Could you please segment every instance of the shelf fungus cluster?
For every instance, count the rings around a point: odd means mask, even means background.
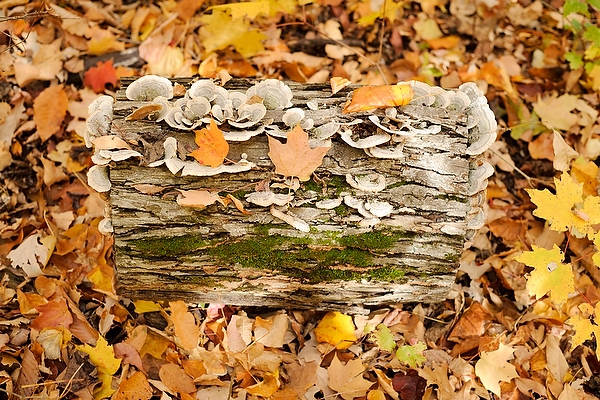
[[[291,86],[275,79],[263,80],[249,87],[239,82],[226,88],[208,79],[186,82],[187,91],[178,95],[170,79],[149,75],[133,81],[127,86],[116,119],[114,100],[108,96],[101,96],[90,105],[85,140],[87,147],[94,147],[93,165],[88,174],[88,183],[100,193],[111,190],[109,167],[125,160],[136,159],[141,167],[165,168],[176,177],[200,177],[198,181],[221,174],[238,174],[263,171],[265,178],[273,174],[266,153],[261,156],[250,151],[240,151],[217,168],[205,166],[187,157],[193,146],[193,131],[207,127],[211,120],[218,124],[227,142],[242,145],[256,137],[267,135],[283,138],[298,124],[309,134],[311,146],[336,143],[331,153],[346,145],[373,162],[354,166],[355,154],[327,154],[322,168],[323,172],[340,177],[343,185],[332,197],[301,189],[298,196],[291,183],[280,188],[266,186],[241,196],[249,207],[269,207],[271,215],[304,232],[322,224],[323,215],[343,214],[351,209],[350,216],[336,220],[361,228],[378,226],[426,225],[435,226],[438,233],[471,237],[485,222],[485,190],[493,169],[482,156],[496,139],[496,121],[484,95],[474,83],[465,83],[456,90],[447,90],[415,81],[408,82],[415,94],[408,105],[351,114],[341,114],[342,105],[351,95],[350,87],[336,94],[321,89],[318,100],[307,95],[296,98]],[[420,211],[429,212],[424,204],[434,204],[437,200],[430,194],[427,203],[411,192],[409,199],[416,199],[414,204],[403,204],[407,189],[420,194],[419,184],[440,197],[452,198],[454,191],[436,188],[436,178],[444,185],[445,173],[441,169],[461,164],[467,166],[463,181],[457,183],[456,194],[465,196],[469,203],[459,210],[445,212],[455,219],[446,223],[416,215]],[[129,133],[139,128],[126,129],[125,124],[135,122],[148,129],[158,129],[161,133],[152,137],[156,144],[150,147],[143,133]],[[419,146],[427,146],[427,157],[419,154]],[[103,226],[110,228],[108,220]]]

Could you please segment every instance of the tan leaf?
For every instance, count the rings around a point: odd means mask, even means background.
[[[57,85],[48,88],[41,92],[35,100],[33,105],[34,113],[34,121],[36,125],[37,132],[42,141],[46,141],[48,139],[59,130],[67,112],[68,102],[68,97],[62,85]]]
[[[488,352],[482,351],[480,360],[475,364],[475,374],[479,377],[485,388],[500,397],[501,393],[499,382],[509,382],[514,378],[518,377],[515,367],[507,361],[511,358],[514,351],[512,347],[500,343],[498,350]]]
[[[368,390],[374,383],[362,378],[365,368],[360,359],[355,359],[349,361],[343,366],[336,353],[328,369],[329,377],[328,386],[339,393],[344,400],[351,400],[357,397],[362,397],[366,395]]]
[[[176,337],[178,338],[182,348],[186,350],[192,350],[197,347],[200,335],[200,331],[199,327],[196,323],[194,316],[189,312],[186,304],[182,301],[173,301],[175,302],[170,302],[171,318],[173,322]]]
[[[322,147],[310,148],[307,135],[300,126],[296,126],[287,136],[287,143],[283,144],[277,140],[269,136],[268,138],[269,144],[269,156],[276,168],[275,172],[287,177],[297,177],[302,181],[308,181],[311,175],[322,163],[323,157],[331,147]]]
[[[159,376],[162,382],[171,390],[178,393],[190,393],[195,392],[196,388],[192,378],[188,375],[185,372],[181,367],[175,364],[170,363],[162,365],[159,371]]]
[[[218,201],[223,205],[223,202],[218,194],[210,192],[206,190],[192,190],[186,191],[180,190],[180,194],[177,198],[177,202],[179,205],[191,207],[204,208],[209,205],[211,205]]]

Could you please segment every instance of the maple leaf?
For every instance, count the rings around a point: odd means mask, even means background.
[[[328,369],[329,379],[328,386],[333,390],[339,393],[344,400],[351,400],[357,397],[365,396],[368,390],[374,383],[363,378],[363,373],[365,372],[365,368],[360,359],[354,359],[349,361],[343,366],[336,353]]]
[[[589,196],[583,199],[583,189],[582,184],[578,184],[568,173],[564,172],[559,180],[555,178],[556,195],[552,194],[546,189],[542,191],[531,189],[526,189],[531,198],[531,200],[538,208],[532,212],[536,216],[545,219],[549,222],[550,229],[560,232],[566,231],[572,228],[574,236],[589,235],[594,233],[593,225],[600,223],[600,197],[594,196]]]
[[[385,324],[381,323],[377,327],[377,329],[371,334],[375,339],[377,345],[380,349],[385,351],[392,352],[396,347],[396,343],[394,339],[393,335],[389,328]]]
[[[95,347],[86,344],[82,346],[75,346],[80,351],[86,353],[89,357],[91,363],[95,365],[98,371],[98,377],[102,385],[94,390],[94,399],[100,399],[110,397],[115,391],[112,387],[112,376],[116,373],[119,368],[121,363],[121,359],[115,358],[113,346],[108,344],[106,340],[101,336],[99,336]]]
[[[552,300],[558,304],[563,304],[567,299],[569,294],[575,290],[574,283],[574,279],[571,264],[563,264],[564,256],[562,252],[555,243],[553,249],[549,250],[533,245],[532,246],[533,251],[524,252],[515,259],[529,266],[534,268],[527,281],[527,290],[538,299],[549,293]]]
[[[402,106],[408,104],[412,99],[414,95],[413,89],[407,84],[397,84],[399,85],[379,86],[367,86],[356,89],[353,93],[351,102],[345,106],[342,112],[347,113],[372,110],[379,108],[384,108]]]
[[[246,18],[240,18],[234,19],[229,10],[216,8],[210,15],[206,14],[200,17],[202,24],[200,31],[200,38],[207,54],[224,49],[231,45],[245,58],[249,58],[255,54],[264,50],[262,41],[267,38],[263,32],[253,29]],[[240,4],[227,5],[229,9]]]
[[[224,138],[223,133],[218,127],[215,121],[211,119],[209,128],[194,131],[196,135],[195,137],[195,141],[199,148],[188,154],[193,157],[201,164],[216,168],[222,164],[229,151],[229,146],[227,142]]]
[[[600,325],[597,324],[600,322],[600,302],[597,302],[594,309],[590,304],[586,303],[581,304],[578,306],[580,313],[566,320],[565,323],[572,326],[574,331],[572,338],[571,348],[573,349],[582,344],[587,340],[591,340],[593,335],[596,340],[596,354],[598,359],[600,360]],[[595,319],[591,317],[595,315]]]
[[[34,112],[34,121],[36,125],[38,135],[43,142],[48,139],[59,130],[66,115],[69,101],[66,93],[61,85],[56,85],[48,88],[41,92],[35,100],[33,108]]]
[[[84,85],[89,87],[96,93],[103,93],[109,84],[114,88],[117,86],[117,71],[113,65],[113,60],[111,59],[105,62],[99,61],[96,66],[88,69],[84,74]]]
[[[308,136],[299,125],[287,134],[287,143],[283,144],[270,136],[268,137],[269,147],[268,155],[276,168],[275,172],[286,177],[298,177],[300,181],[308,181],[311,175],[322,163],[323,158],[331,147],[317,147],[313,149],[309,146]]]
[[[480,358],[475,365],[475,373],[480,379],[485,388],[500,397],[501,393],[499,381],[509,382],[514,378],[518,377],[515,367],[507,361],[515,351],[512,347],[500,343],[499,347],[496,351],[487,352],[483,351]]]

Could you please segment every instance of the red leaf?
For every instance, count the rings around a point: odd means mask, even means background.
[[[106,85],[110,84],[113,88],[117,86],[117,72],[113,65],[113,61],[112,59],[105,62],[98,62],[96,67],[92,67],[84,73],[84,84],[92,89],[95,93],[101,93],[105,91]]]

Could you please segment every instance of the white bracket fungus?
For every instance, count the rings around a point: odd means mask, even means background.
[[[368,174],[352,176],[351,174],[346,174],[346,180],[349,185],[354,188],[363,191],[376,193],[381,191],[386,188],[386,179],[384,175],[377,173],[368,173]]]
[[[151,101],[159,96],[163,96],[169,99],[173,98],[173,86],[170,80],[166,78],[154,75],[147,75],[141,77],[130,84],[126,89],[126,98],[133,101]]]

